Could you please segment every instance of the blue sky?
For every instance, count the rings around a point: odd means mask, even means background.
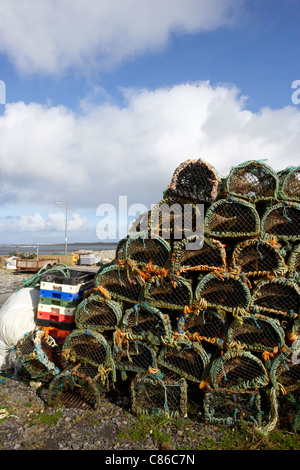
[[[159,201],[177,165],[188,158],[202,158],[213,164],[220,174],[227,174],[232,166],[249,159],[266,158],[269,165],[278,170],[289,165],[299,165],[300,105],[292,102],[292,83],[300,78],[300,4],[299,0],[142,0],[58,0],[0,0],[2,17],[7,19],[0,26],[0,78],[6,85],[6,104],[0,104],[0,144],[1,174],[0,243],[30,243],[59,242],[64,240],[64,206],[55,205],[56,200],[67,201],[69,210],[69,241],[100,241],[96,230],[100,204],[111,204],[118,209],[120,196],[127,196],[128,206],[139,204],[149,207]]]

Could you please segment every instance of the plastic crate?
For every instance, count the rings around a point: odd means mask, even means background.
[[[51,327],[57,329],[71,332],[72,331],[75,329],[75,322],[69,323],[65,322],[55,321],[45,319],[37,318],[36,321],[36,326],[43,327],[47,327],[47,328]]]
[[[57,300],[65,300],[70,302],[71,301],[75,301],[79,299],[82,299],[84,294],[84,290],[80,291],[77,293],[68,293],[60,291],[52,290],[46,290],[41,288],[40,291],[40,296]]]
[[[39,300],[39,304],[40,303],[44,305],[49,305],[68,308],[70,309],[73,308],[77,308],[80,303],[83,299],[81,297],[75,300],[67,301],[69,300],[62,299],[58,299],[50,297],[46,297],[40,296]]]
[[[65,315],[57,313],[49,312],[45,312],[37,310],[37,319],[48,320],[54,322],[52,321],[63,323],[74,323],[75,320],[73,319],[76,318],[72,315]]]
[[[39,302],[38,306],[37,311],[46,315],[57,315],[71,317],[74,319],[76,311],[76,307],[72,308],[63,307],[57,306],[50,304],[43,304]]]
[[[41,276],[40,288],[43,290],[51,290],[59,292],[64,292],[70,294],[76,294],[81,291],[92,288],[94,284],[94,273],[90,273],[72,270],[70,270],[70,276],[68,277],[64,276],[61,272],[54,272],[46,273]]]

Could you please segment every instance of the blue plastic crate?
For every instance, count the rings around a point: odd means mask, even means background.
[[[83,298],[84,293],[85,289],[82,290],[77,293],[73,294],[59,291],[52,290],[48,290],[40,289],[40,297],[41,297],[64,300],[70,301],[74,301]]]

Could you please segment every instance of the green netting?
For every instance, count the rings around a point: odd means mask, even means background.
[[[299,202],[300,200],[300,167],[290,167],[278,173],[279,181],[279,196],[283,199]]]
[[[168,242],[159,236],[154,238],[147,232],[138,232],[134,234],[132,232],[125,243],[124,256],[128,263],[130,262],[139,267],[147,267],[149,264],[153,267],[163,268],[168,269],[170,265],[171,255],[171,247]]]
[[[114,375],[115,371],[114,367],[114,363],[112,359],[111,347],[103,335],[91,329],[82,330],[76,329],[69,334],[62,347],[62,353],[67,360],[74,363],[90,364],[98,368],[98,370],[102,373],[105,380],[109,380],[110,376],[114,381]]]
[[[299,343],[297,348],[289,348],[284,351],[280,354],[276,356],[272,363],[270,371],[270,379],[272,383],[274,388],[279,391],[284,395],[288,392],[291,392],[300,388],[300,354]]]
[[[253,202],[271,200],[277,199],[278,193],[279,180],[276,172],[268,165],[262,162],[253,160],[244,162],[232,168],[226,180],[225,189],[228,195],[235,197],[241,197]]]
[[[207,309],[195,314],[191,312],[181,316],[178,321],[178,332],[187,336],[189,340],[202,342],[202,341],[217,345],[219,347],[223,347],[227,335],[228,323],[225,312],[218,312],[211,309]]]
[[[202,381],[205,370],[209,363],[209,356],[202,346],[197,342],[193,342],[184,338],[179,337],[174,341],[173,341],[168,345],[164,346],[158,356],[157,361],[159,365],[168,369],[193,382],[199,383]]]
[[[291,319],[295,318],[299,316],[300,302],[300,287],[293,281],[283,277],[281,278],[276,278],[269,280],[262,280],[254,289],[252,293],[251,306],[254,313],[260,313],[272,316],[283,315]]]
[[[220,178],[214,167],[201,159],[189,159],[179,165],[174,172],[170,183],[164,194],[166,196],[173,196],[203,203],[215,201],[218,195],[220,182]]]
[[[243,273],[247,276],[251,276],[260,277],[268,275],[283,276],[287,272],[288,268],[285,263],[284,258],[280,251],[279,246],[276,246],[268,241],[260,239],[254,240],[252,239],[243,241],[237,244],[234,249],[232,254],[231,263],[232,268]]]
[[[132,412],[138,416],[145,415],[149,415],[166,416],[172,418],[187,417],[187,383],[183,377],[178,380],[174,380],[167,377],[160,371],[156,369],[149,369],[146,374],[138,374],[131,383],[131,392]]]
[[[112,300],[106,299],[101,295],[97,294],[92,294],[79,304],[75,313],[75,324],[77,329],[92,329],[101,333],[105,331],[112,330],[119,326],[123,315],[123,304]]]
[[[292,278],[294,276],[297,281],[299,282],[300,278],[300,245],[295,245],[297,246],[294,246],[290,254],[288,259],[287,264],[289,268],[289,274]]]
[[[147,302],[153,306],[159,308],[183,309],[186,306],[192,305],[193,297],[193,292],[190,282],[182,277],[178,276],[168,276],[160,279],[158,276],[154,276],[146,283],[144,291],[144,297]]]
[[[101,289],[106,295],[109,298],[120,301],[125,301],[136,304],[140,298],[142,293],[142,281],[140,277],[130,272],[126,267],[120,266],[115,264],[104,268],[95,276],[95,287]]]
[[[226,351],[223,355],[213,361],[210,368],[209,375],[213,388],[217,389],[224,388],[234,390],[262,388],[268,385],[269,379],[267,371],[262,361],[249,351]]]
[[[247,238],[258,237],[260,233],[260,217],[254,205],[247,201],[239,199],[230,199],[220,199],[213,203],[208,209],[205,216],[205,235],[214,238]]]
[[[127,309],[123,317],[121,329],[123,333],[125,333],[127,338],[131,340],[136,340],[138,339],[146,342],[151,345],[159,345],[171,338],[172,334],[172,328],[169,316],[163,313],[155,307],[150,307],[145,303],[141,305],[139,304],[128,310]]]
[[[47,402],[49,406],[54,406],[61,405],[68,408],[98,409],[101,403],[101,400],[104,394],[107,390],[107,386],[103,382],[101,373],[99,373],[98,368],[89,364],[81,364],[79,363],[75,365],[70,365],[53,379],[50,384],[48,391]]]
[[[292,202],[286,201],[284,202],[280,202],[268,208],[263,215],[261,221],[261,238],[274,238],[280,241],[296,241],[300,239],[300,204]]]
[[[148,214],[149,229],[150,229],[152,238],[159,236],[168,241],[172,242],[193,236],[195,234],[203,232],[204,216],[204,211],[201,204],[195,204],[188,201],[183,201],[172,198],[163,199],[153,206],[151,210]],[[144,228],[146,215],[141,217],[140,225],[143,225],[143,230],[147,230]]]
[[[261,315],[257,314],[253,315],[246,315],[242,317],[242,323],[238,323],[234,322],[230,324],[227,335],[227,348],[243,348],[250,351],[262,352],[266,351],[271,352],[280,350],[285,344],[285,333],[278,320]]]
[[[262,422],[261,397],[258,390],[244,390],[234,391],[226,389],[218,389],[205,392],[203,405],[204,411],[204,418],[205,422],[216,425],[234,425],[243,421],[244,424],[249,425],[256,425],[261,426]]]
[[[195,290],[194,297],[194,305],[198,304],[200,309],[206,309],[207,307],[225,310],[238,316],[244,314],[247,309],[249,308],[251,300],[251,293],[248,286],[240,277],[227,273],[223,273],[223,275],[211,273],[204,276],[199,282]]]
[[[125,333],[118,329],[114,335],[114,344],[112,352],[116,370],[121,371],[146,372],[149,367],[155,369],[156,367],[156,353],[154,349],[144,341],[136,340],[128,340]]]
[[[25,334],[21,340],[17,344],[15,351],[16,358],[33,379],[38,379],[42,381],[48,381],[58,374],[65,367],[66,363],[65,359],[62,357],[60,349],[53,338],[49,336],[43,329],[38,328],[35,330]]]
[[[178,275],[182,275],[187,272],[194,271],[204,271],[213,272],[217,270],[225,271],[227,267],[226,262],[226,250],[224,245],[220,241],[212,239],[206,238],[202,241],[199,237],[195,236],[194,237],[174,243],[172,265],[172,272]]]

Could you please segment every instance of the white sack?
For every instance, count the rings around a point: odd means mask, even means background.
[[[40,293],[40,288],[22,288],[11,295],[2,306],[0,310],[0,370],[4,370],[13,367],[13,355],[11,349],[16,346],[19,341],[25,334],[34,330],[36,325],[35,321],[36,317]]]

